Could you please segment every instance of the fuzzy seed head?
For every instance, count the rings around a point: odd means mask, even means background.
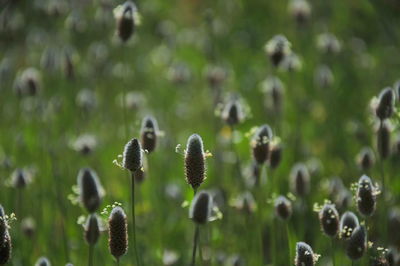
[[[280,114],[283,108],[284,87],[282,81],[277,77],[273,76],[271,77],[267,77],[261,84],[261,91],[265,93],[265,102],[266,106],[274,112]]]
[[[124,211],[121,207],[115,207],[112,211],[109,218],[109,249],[111,254],[117,259],[122,256],[127,252],[128,246],[127,220],[126,215]]]
[[[141,142],[143,149],[150,153],[154,151],[156,147],[157,142],[158,126],[157,122],[154,117],[150,116],[146,116],[143,120],[142,122],[141,131]]]
[[[44,257],[41,257],[36,261],[35,266],[51,266],[51,264],[48,258]]]
[[[143,163],[143,152],[139,140],[135,138],[133,138],[126,144],[124,149],[123,156],[123,161],[122,163],[123,167],[131,171],[132,172],[134,172],[141,168]]]
[[[251,143],[252,153],[253,157],[258,164],[264,164],[267,160],[269,156],[270,150],[270,143],[272,139],[273,134],[271,128],[266,124],[261,126],[260,126],[257,130],[251,141]]]
[[[288,7],[289,14],[293,17],[297,24],[302,25],[306,23],[308,21],[311,14],[311,7],[309,3],[305,0],[291,0]]]
[[[242,107],[241,103],[237,100],[230,100],[224,107],[221,114],[221,117],[228,125],[233,126],[238,124],[243,121],[244,117],[243,107]]]
[[[319,219],[321,227],[323,231],[327,236],[331,237],[335,237],[337,234],[339,230],[339,215],[335,207],[335,205],[331,204],[325,204],[319,213]]]
[[[269,41],[267,43],[264,48],[272,63],[275,67],[279,66],[286,56],[290,54],[291,50],[291,44],[284,35],[276,35]]]
[[[3,239],[1,244],[0,242],[0,265],[5,265],[10,260],[12,251],[12,245],[11,238],[8,232],[7,230]]]
[[[298,163],[291,169],[290,180],[291,190],[297,195],[303,197],[307,195],[309,193],[310,189],[310,176],[307,167],[302,163]]]
[[[360,169],[361,169],[365,171],[371,168],[375,163],[375,157],[374,153],[370,147],[364,147],[357,156],[357,163]]]
[[[272,169],[276,169],[279,165],[281,161],[282,157],[282,146],[279,144],[275,144],[271,146],[270,151],[269,164],[271,168]]]
[[[393,90],[389,87],[383,89],[379,95],[378,102],[375,112],[376,112],[376,116],[381,120],[384,120],[391,117],[394,111],[395,95]]]
[[[390,134],[390,129],[388,123],[385,122],[387,121],[383,121],[378,129],[377,136],[377,147],[379,154],[383,160],[389,157],[390,153]]]
[[[311,247],[307,244],[303,242],[297,242],[296,245],[296,250],[295,265],[298,266],[314,266],[316,261],[315,260],[315,256],[313,251]]]
[[[95,245],[97,242],[99,238],[100,234],[99,222],[97,217],[96,214],[91,214],[87,219],[84,229],[84,235],[86,242],[90,245]]]
[[[334,34],[330,33],[323,33],[317,36],[317,48],[322,52],[331,54],[335,54],[340,52],[341,50],[341,43]]]
[[[78,179],[79,197],[81,203],[86,209],[90,213],[95,212],[99,207],[101,203],[102,199],[104,195],[104,191],[101,185],[97,175],[92,169],[88,168],[84,168],[79,171],[78,175]]]
[[[117,24],[117,34],[120,39],[124,42],[128,41],[131,37],[136,29],[137,23],[135,20],[135,14],[137,11],[136,5],[132,2],[130,1],[126,1],[125,3],[119,6],[114,10],[114,14]]]
[[[355,228],[350,237],[347,241],[346,252],[347,256],[352,260],[357,260],[361,258],[367,248],[367,235],[366,230],[364,226],[360,226]]]
[[[376,208],[376,200],[377,190],[374,186],[371,180],[368,176],[364,175],[359,179],[358,184],[358,186],[356,195],[357,199],[357,206],[360,213],[365,216],[371,216],[374,212]]]
[[[279,196],[279,197],[275,199],[275,203],[274,204],[275,208],[275,212],[278,217],[283,220],[287,220],[291,217],[292,213],[292,205],[290,201],[285,197],[283,196]]]
[[[189,218],[191,218],[195,223],[200,224],[206,224],[208,221],[211,215],[212,203],[212,199],[209,193],[208,192],[200,191],[201,192],[197,193],[192,202],[189,211]]]
[[[191,185],[193,189],[197,188],[201,185],[205,178],[206,167],[205,160],[206,155],[204,151],[203,142],[201,138],[198,134],[194,134],[189,137],[187,143],[185,153],[185,171],[186,179],[187,183]]]
[[[30,180],[29,174],[24,170],[22,169],[17,169],[12,173],[11,180],[12,187],[17,188],[22,188],[26,187]]]
[[[357,217],[353,212],[347,211],[341,216],[340,223],[340,236],[341,238],[348,239],[352,234],[355,229],[356,228],[360,226],[359,223],[359,221]]]

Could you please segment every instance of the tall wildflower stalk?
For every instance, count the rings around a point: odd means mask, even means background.
[[[140,144],[139,139],[133,138],[126,144],[124,149],[122,166],[130,171],[131,175],[131,207],[132,227],[133,227],[131,231],[132,233],[133,246],[137,265],[141,265],[141,263],[138,252],[137,248],[136,233],[136,227],[135,204],[135,175],[140,174],[141,169],[143,164],[143,151]]]

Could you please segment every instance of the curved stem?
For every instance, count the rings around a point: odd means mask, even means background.
[[[195,231],[193,242],[193,248],[192,257],[191,266],[195,266],[195,260],[197,247],[199,235],[199,226],[197,225],[196,224]]]
[[[134,172],[131,172],[131,200],[132,218],[132,228],[131,233],[132,231],[133,246],[136,259],[136,262],[138,266],[141,265],[140,262],[137,249],[136,236],[136,231],[135,208],[135,183]]]

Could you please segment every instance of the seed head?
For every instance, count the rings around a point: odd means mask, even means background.
[[[296,164],[295,164],[291,171],[290,176],[290,180],[291,190],[297,195],[303,197],[309,193],[310,187],[310,176],[307,167],[302,163],[298,163]]]
[[[296,245],[296,250],[295,265],[298,266],[314,266],[316,261],[314,253],[311,247],[307,244],[303,242],[297,242]]]
[[[12,251],[12,247],[11,238],[7,230],[6,232],[3,240],[0,244],[0,265],[4,265],[10,260]]]
[[[0,207],[0,247],[2,242],[3,244],[8,233],[8,224],[7,222],[5,213],[3,208],[1,204]]]
[[[86,208],[89,213],[92,213],[96,211],[100,205],[104,195],[104,191],[101,185],[97,175],[92,169],[88,168],[84,168],[79,171],[78,176],[79,198],[82,205]]]
[[[35,266],[51,266],[51,264],[48,258],[44,257],[41,257],[36,261]]]
[[[15,85],[15,89],[18,95],[21,96],[34,96],[38,94],[41,88],[41,79],[40,72],[35,68],[28,68],[22,72],[20,76],[16,78]]]
[[[285,197],[284,196],[280,196],[275,199],[274,207],[275,205],[275,212],[278,217],[283,220],[287,220],[291,217],[292,213],[292,205],[290,201]]]
[[[284,87],[282,82],[281,81],[278,77],[267,77],[261,84],[261,89],[265,94],[265,102],[266,106],[274,112],[278,114],[280,114],[283,108]]]
[[[189,138],[187,142],[185,153],[185,171],[186,179],[187,183],[191,185],[193,189],[197,189],[205,179],[206,166],[205,161],[206,156],[204,151],[203,142],[201,138],[198,134],[192,134]]]
[[[157,122],[155,118],[151,116],[147,116],[143,119],[141,129],[141,142],[143,149],[150,153],[154,151],[156,147],[157,142],[158,126]]]
[[[289,4],[288,9],[289,13],[296,22],[297,24],[302,25],[308,22],[309,18],[311,14],[311,7],[309,3],[307,1],[303,0],[291,0]]]
[[[272,144],[270,150],[269,164],[271,168],[272,169],[276,169],[279,165],[281,161],[282,157],[282,146],[279,144]]]
[[[115,207],[112,211],[109,218],[109,249],[111,254],[117,259],[122,256],[127,252],[128,246],[127,222],[127,218],[124,211],[121,207]]]
[[[347,211],[341,216],[340,223],[340,237],[346,239],[348,239],[352,234],[355,229],[356,228],[360,226],[359,223],[359,221],[357,217],[353,212]]]
[[[30,217],[26,217],[28,218],[23,218],[21,222],[21,229],[25,236],[29,238],[31,238],[34,236],[36,229],[36,224],[34,219]]]
[[[340,52],[341,50],[341,45],[340,41],[336,38],[336,36],[331,33],[323,33],[317,36],[317,48],[321,51],[325,53],[335,54]]]
[[[362,176],[361,176],[358,182],[358,186],[356,195],[357,199],[357,206],[360,213],[365,216],[371,216],[374,212],[376,208],[376,200],[377,190],[374,186],[371,180],[368,176],[364,175]]]
[[[363,255],[367,247],[367,234],[366,230],[364,226],[359,226],[355,228],[350,237],[347,241],[346,252],[347,255],[352,261],[360,259]]]
[[[334,77],[332,72],[328,65],[321,65],[315,70],[314,77],[314,81],[317,86],[321,88],[327,88],[331,87],[334,82]]]
[[[221,118],[229,125],[232,126],[236,125],[240,123],[244,120],[244,115],[243,108],[241,104],[238,100],[233,99],[229,101],[228,101],[224,107],[221,114]]]
[[[132,2],[127,0],[124,4],[120,5],[114,10],[114,14],[117,24],[117,34],[122,41],[125,42],[129,40],[133,34],[135,30],[137,25],[137,21],[135,21],[135,18],[137,10],[136,5]]]
[[[271,128],[266,124],[259,127],[253,137],[251,141],[251,145],[253,157],[258,164],[263,164],[267,161],[270,151],[270,142],[273,136]]]
[[[123,167],[131,171],[132,172],[134,172],[141,168],[143,163],[142,161],[143,153],[139,140],[135,138],[133,138],[126,144],[124,149],[123,156],[123,161],[122,163]]]
[[[189,211],[189,218],[191,218],[195,223],[199,224],[203,224],[207,223],[211,215],[212,203],[212,199],[209,193],[208,192],[200,191],[202,192],[197,193],[193,200],[192,201]]]
[[[321,227],[323,231],[327,236],[334,237],[336,236],[339,230],[339,215],[335,207],[335,205],[331,204],[325,204],[319,213],[319,219]]]
[[[97,218],[96,214],[91,214],[87,219],[86,223],[84,227],[84,235],[86,242],[90,245],[95,245],[99,239],[100,233],[98,218]]]
[[[364,147],[357,156],[357,163],[361,169],[365,171],[369,169],[374,165],[375,161],[375,157],[374,153],[370,147]]]
[[[224,68],[216,66],[211,66],[213,67],[207,67],[205,75],[209,85],[212,88],[219,88],[223,83],[226,79],[228,75],[227,76],[227,72]]]
[[[289,55],[291,51],[291,44],[284,35],[276,35],[269,41],[267,43],[264,48],[271,61],[275,67],[278,67],[287,55]]]
[[[390,129],[389,124],[385,121],[383,121],[378,129],[377,136],[377,147],[379,154],[383,160],[389,157],[390,153]]]
[[[17,188],[23,188],[27,186],[30,182],[30,178],[31,179],[29,174],[26,170],[18,168],[12,173],[11,180],[12,187]]]
[[[395,95],[393,90],[389,87],[387,87],[380,92],[378,99],[378,103],[375,111],[377,116],[380,120],[384,120],[391,117],[394,111]]]

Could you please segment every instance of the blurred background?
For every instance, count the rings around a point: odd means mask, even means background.
[[[365,172],[358,167],[356,158],[362,148],[368,146],[376,153],[376,125],[370,110],[370,100],[385,87],[394,85],[399,78],[400,4],[396,0],[345,1],[287,0],[283,1],[205,0],[169,1],[155,0],[135,2],[139,15],[133,36],[125,43],[116,34],[117,24],[113,11],[122,1],[0,0],[0,203],[8,214],[15,213],[17,220],[12,223],[10,231],[14,248],[10,265],[31,265],[41,256],[47,256],[54,265],[86,265],[88,248],[83,238],[82,216],[88,213],[76,202],[74,194],[78,171],[85,166],[96,171],[106,193],[98,214],[107,206],[119,201],[129,213],[129,175],[113,163],[129,139],[140,136],[141,121],[147,115],[155,116],[160,130],[156,150],[146,156],[145,179],[138,183],[136,198],[138,247],[145,265],[186,265],[190,259],[193,228],[185,202],[192,200],[193,192],[184,179],[183,150],[191,133],[198,133],[213,156],[207,159],[207,178],[199,189],[209,189],[224,217],[208,224],[201,232],[202,265],[260,265],[260,239],[262,235],[263,263],[272,265],[271,256],[277,257],[276,265],[287,265],[286,223],[276,219],[272,199],[277,195],[290,193],[289,176],[293,165],[300,162],[307,166],[311,176],[311,192],[301,200],[292,198],[294,210],[288,224],[294,253],[294,241],[307,241],[320,256],[319,265],[330,265],[331,241],[320,230],[318,216],[313,210],[314,203],[322,204],[326,198],[335,202],[340,214],[349,209],[356,212],[349,187]],[[384,247],[400,245],[399,231],[391,231],[390,237],[380,235],[380,228],[388,226],[388,222],[400,223],[400,213],[397,208],[400,185],[398,177],[400,154],[400,140],[397,136],[398,116],[394,117],[391,129],[392,154],[384,163],[389,191],[387,209],[371,218],[371,238]],[[263,171],[262,185],[254,184],[250,143],[252,129],[263,124],[270,125],[282,148],[282,160],[277,168],[266,167]],[[265,50],[265,44],[279,34],[284,35],[291,45],[291,59],[275,68]],[[108,250],[106,230],[95,247],[95,265],[113,265],[114,261]],[[224,119],[223,108],[233,100],[240,103],[242,119],[236,126],[229,126]],[[349,265],[339,241],[335,250],[338,265]],[[380,181],[380,169],[376,163],[367,173],[376,182]],[[343,198],[331,192],[339,176],[343,185]],[[134,265],[132,248],[121,260],[121,265]],[[260,186],[263,200],[253,199]],[[258,213],[262,213],[263,227],[257,225]],[[271,231],[275,232],[276,246],[271,245]],[[15,182],[21,174],[25,182]]]

